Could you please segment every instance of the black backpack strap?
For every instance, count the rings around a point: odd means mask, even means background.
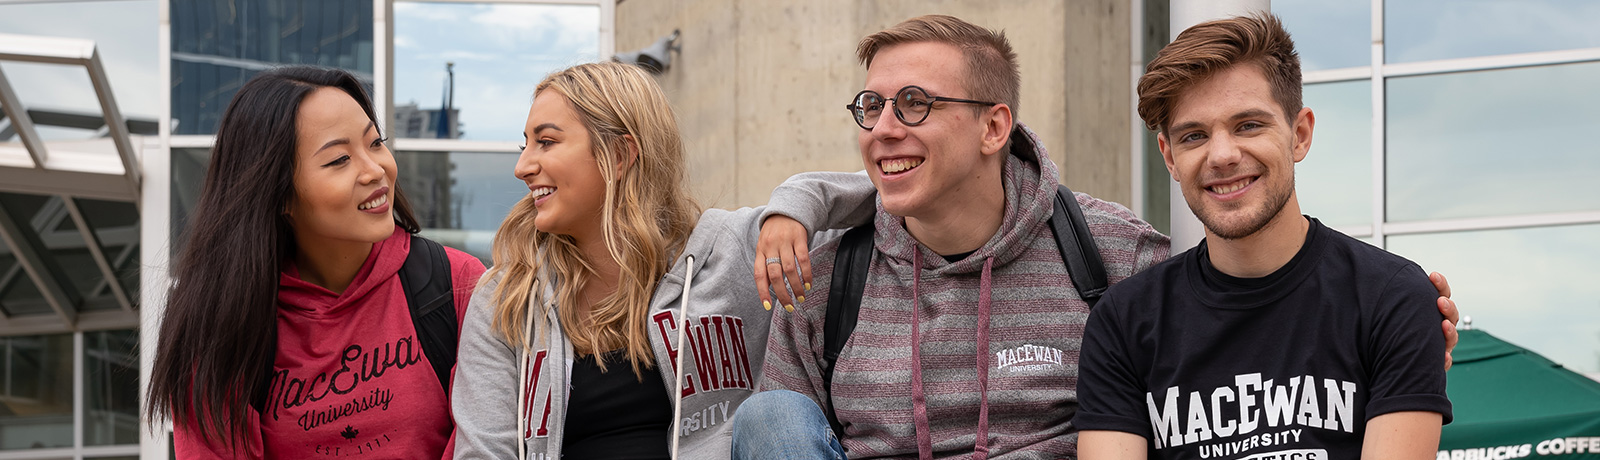
[[[1107,289],[1109,284],[1103,261],[1087,225],[1081,209],[1072,191],[1063,185],[1059,185],[1054,203],[1054,211],[1049,221],[1052,232],[1056,238],[1058,249],[1067,268],[1068,273],[1080,296],[1092,309]]]
[[[870,261],[874,252],[873,244],[874,226],[870,223],[853,228],[842,237],[834,262],[823,332],[824,348],[823,360],[820,364],[824,388],[828,391],[830,402],[832,392],[831,385],[834,368],[840,354],[856,325],[868,274]],[[836,436],[843,436],[842,426],[830,405],[823,409]]]
[[[448,397],[451,388],[450,381],[451,372],[456,360],[458,325],[453,296],[453,283],[449,261],[442,245],[412,234],[410,251],[398,274],[403,287],[418,341],[422,348]]]

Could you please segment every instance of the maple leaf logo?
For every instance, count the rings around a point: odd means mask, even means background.
[[[344,430],[340,432],[341,436],[348,440],[353,440],[359,435],[359,431],[348,425],[347,425]]]

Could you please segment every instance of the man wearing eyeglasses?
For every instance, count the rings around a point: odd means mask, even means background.
[[[1076,410],[1077,357],[1090,308],[1073,288],[1050,226],[1059,175],[1034,133],[1014,120],[1020,82],[1016,58],[1004,36],[950,16],[921,16],[862,39],[857,55],[867,68],[866,87],[847,104],[856,124],[865,174],[809,173],[795,177],[781,187],[801,187],[824,195],[833,208],[809,210],[821,215],[855,209],[876,190],[879,210],[873,218],[872,252],[855,328],[832,369],[831,384],[823,381],[824,326],[830,289],[833,264],[840,239],[821,244],[811,254],[813,288],[790,312],[774,314],[762,386],[765,391],[742,403],[734,420],[733,458],[1064,458],[1076,456],[1076,431],[1071,422]],[[1169,240],[1119,205],[1075,194],[1112,284],[1168,258]],[[786,263],[807,253],[802,248],[777,260],[757,258],[757,280],[764,286],[803,285],[776,272],[763,280],[762,263]],[[824,411],[836,417],[843,430],[835,434]]]

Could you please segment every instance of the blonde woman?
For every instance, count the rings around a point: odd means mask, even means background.
[[[805,229],[840,228],[865,222],[874,212],[871,198],[834,196],[826,186],[781,187],[773,193],[773,207],[700,211],[686,188],[682,146],[670,106],[653,79],[635,66],[596,62],[552,73],[537,86],[524,132],[527,142],[514,173],[531,191],[511,210],[494,240],[494,266],[480,282],[464,321],[452,402],[458,427],[455,452],[459,458],[720,458],[729,454],[731,420],[739,404],[753,392],[761,373],[771,309],[757,293],[751,260],[778,260],[789,269],[791,285],[809,284],[793,272],[797,255],[805,255]],[[795,241],[779,249],[757,250],[756,241],[764,216],[790,226]],[[847,210],[821,213],[834,201],[863,204]],[[794,222],[783,215],[819,216],[831,222]]]

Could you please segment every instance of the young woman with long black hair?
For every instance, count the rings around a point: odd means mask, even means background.
[[[448,272],[453,302],[443,314],[459,321],[484,265],[467,254],[412,237],[420,228],[397,184],[395,160],[380,135],[371,102],[359,81],[344,71],[310,67],[288,67],[263,72],[239,89],[221,121],[202,192],[173,271],[174,284],[164,312],[146,412],[154,420],[171,416],[178,458],[307,458],[326,455],[377,458],[448,458],[452,429],[447,390],[449,367],[436,371],[421,343],[424,339],[399,274],[413,250],[442,254],[432,272]]]

